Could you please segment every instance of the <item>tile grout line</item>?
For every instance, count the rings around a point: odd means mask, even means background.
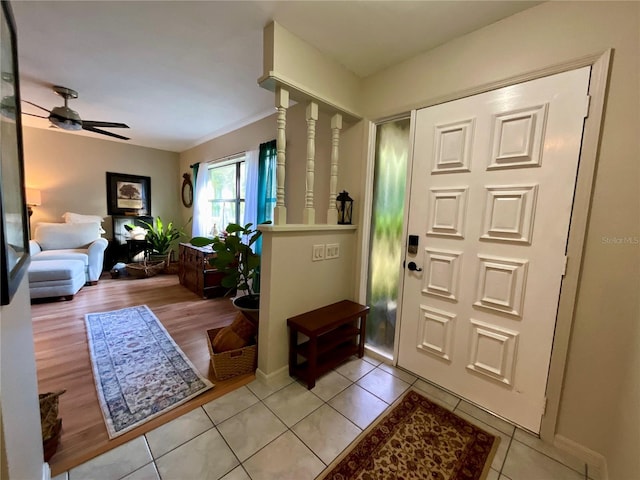
[[[499,474],[499,476],[501,476],[509,454],[512,443],[514,440],[514,438],[510,436],[509,440],[509,444],[506,449],[504,458],[500,467]]]
[[[257,400],[256,402],[236,412],[232,415],[222,420],[216,424],[215,420],[207,413],[205,409],[201,406],[205,412],[207,416],[211,421],[215,427],[225,422],[230,419],[236,415],[245,411],[262,401],[250,390],[249,391]],[[216,400],[212,400],[212,403],[213,402],[217,400],[216,398]]]
[[[288,432],[290,432],[326,467],[328,466],[311,447],[301,438],[295,432],[292,427],[296,425],[301,422],[323,406],[327,405],[331,407],[328,403],[316,395],[323,403],[322,405],[310,412],[297,422],[290,427],[280,419],[276,413],[272,411],[264,401],[265,400],[260,400],[269,411],[285,425],[287,429],[275,438],[255,452],[249,457],[245,461],[247,461],[259,452]],[[241,462],[241,464],[244,470],[244,462]],[[251,478],[251,476],[247,471],[247,475]]]
[[[200,436],[204,434],[213,428],[217,430],[215,423],[208,415],[204,409],[203,410],[205,414],[211,423],[212,425],[208,428],[185,441],[177,445],[156,458],[153,453],[150,446],[149,442],[146,436],[149,432],[142,435],[146,443],[153,462],[155,463],[156,460],[163,457],[173,451]],[[191,412],[187,412],[180,417],[173,419],[181,418]],[[197,408],[203,408],[201,406]],[[219,431],[217,432],[221,435]],[[168,422],[166,425],[171,422]],[[195,411],[196,409],[192,410]]]
[[[221,478],[228,474],[235,469],[239,465],[242,466],[242,463],[236,453],[231,447],[222,433],[218,430],[217,425],[216,427],[214,422],[214,427],[220,436],[229,450],[234,456],[238,462],[238,464],[225,473],[220,477],[218,478]],[[249,477],[248,472],[245,471]]]
[[[291,428],[290,426],[286,424],[284,420],[263,401],[262,402],[269,412],[270,412],[280,421],[284,424],[286,428],[290,430]],[[320,406],[314,409],[305,415],[299,420],[294,423],[294,426],[308,417],[313,413],[323,406],[324,405],[320,405]],[[328,402],[324,402],[324,400],[320,399],[323,403],[323,404]],[[320,397],[315,396],[318,398]]]
[[[539,450],[534,447],[530,446],[525,443],[515,439],[515,431],[512,440],[513,441],[517,442],[522,445],[533,450],[539,454],[546,457],[551,460],[565,467],[570,470],[579,474],[583,473],[566,464],[564,462],[552,457],[544,452]],[[506,455],[505,458],[506,461]],[[512,441],[510,444],[511,445]]]

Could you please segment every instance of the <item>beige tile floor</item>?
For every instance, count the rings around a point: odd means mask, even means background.
[[[257,380],[182,416],[152,431],[54,478],[53,480],[105,480],[109,479],[144,480],[299,480],[314,479],[365,428],[412,385],[434,401],[501,438],[488,480],[600,480],[598,472],[578,459],[557,450],[533,436],[410,374],[365,356],[363,360],[355,358],[322,377],[311,392],[292,378],[283,379],[278,385],[268,386]]]

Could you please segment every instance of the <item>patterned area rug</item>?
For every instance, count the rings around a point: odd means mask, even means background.
[[[500,438],[489,434],[434,403],[412,390],[397,402],[375,423],[364,432],[328,467],[320,478],[328,480],[371,480],[390,479],[417,480],[422,479],[445,480],[477,480],[486,478]]]
[[[110,439],[116,437],[212,388],[213,384],[198,374],[194,366],[176,344],[150,309],[144,305],[109,312],[91,313],[85,315],[90,352],[99,400]]]

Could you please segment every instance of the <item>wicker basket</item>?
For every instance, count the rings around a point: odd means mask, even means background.
[[[145,278],[154,276],[164,270],[165,265],[164,261],[145,261],[141,263],[131,263],[126,265],[126,270],[129,275],[138,278]]]
[[[251,345],[238,349],[217,353],[213,351],[212,346],[213,340],[221,328],[207,330],[208,343],[213,369],[217,380],[225,380],[241,374],[253,373],[256,369],[257,353],[257,346],[255,342]]]
[[[48,392],[43,394],[39,394],[40,411],[41,421],[41,428],[44,452],[44,458],[47,462],[56,452],[61,432],[62,420],[58,418],[58,414],[59,396],[66,392],[64,390],[54,392]]]

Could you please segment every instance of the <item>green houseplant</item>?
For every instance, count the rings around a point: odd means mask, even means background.
[[[152,250],[152,255],[156,255],[165,259],[168,259],[172,248],[172,244],[181,237],[185,235],[184,231],[180,228],[175,227],[171,221],[166,225],[158,215],[152,223],[141,221],[147,229],[147,232],[145,238]]]
[[[258,279],[260,263],[260,255],[256,254],[251,248],[263,233],[253,227],[252,222],[243,226],[232,222],[226,227],[227,237],[223,238],[195,237],[190,240],[191,244],[198,247],[211,246],[216,255],[209,259],[209,264],[223,274],[221,284],[231,292],[235,289],[239,291],[245,291],[246,295],[239,296],[234,299],[234,305],[240,309],[257,310],[259,306],[259,283]]]

